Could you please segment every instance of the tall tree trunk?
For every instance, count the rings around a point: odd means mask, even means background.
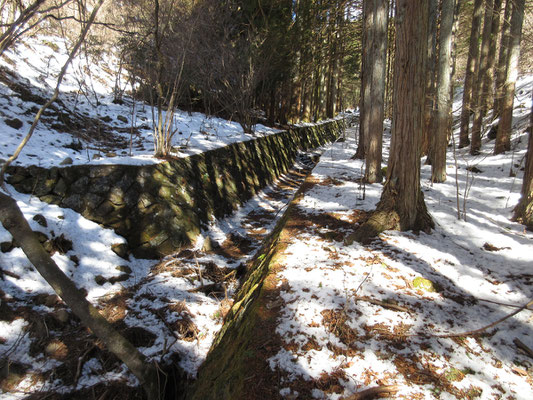
[[[387,50],[388,0],[373,0],[372,12],[373,14],[373,25],[372,42],[369,46],[371,54],[368,61],[371,61],[370,72],[371,88],[370,92],[369,107],[365,112],[368,113],[368,129],[365,136],[367,141],[366,160],[365,181],[369,183],[381,182],[382,178],[381,166],[382,158],[382,143],[384,111],[385,79]]]
[[[387,32],[388,47],[387,56],[386,90],[385,93],[385,118],[392,118],[392,107],[393,85],[393,71],[395,48],[394,14],[394,1],[396,0],[391,0],[389,7],[389,14]]]
[[[502,2],[502,0],[494,0],[494,7],[492,15],[491,30],[491,36],[489,48],[487,69],[484,78],[483,76],[482,93],[481,115],[483,119],[485,117],[488,111],[492,107],[494,100],[494,91],[493,87],[494,83],[495,63],[496,58],[497,42],[498,34],[500,30],[500,17]]]
[[[420,146],[422,137],[425,96],[425,70],[427,58],[427,0],[398,0],[396,6],[396,47],[393,107],[393,127],[390,156],[388,166],[386,183],[376,210],[367,222],[345,240],[348,244],[354,240],[364,241],[388,229],[415,230],[428,230],[434,226],[426,207],[420,185]]]
[[[472,136],[470,153],[473,155],[479,154],[481,147],[482,121],[483,121],[482,108],[482,88],[483,80],[487,72],[489,62],[488,57],[490,45],[492,24],[492,15],[494,4],[494,0],[486,0],[482,36],[479,64],[479,73],[475,82],[473,92],[474,117],[472,129]]]
[[[462,105],[460,120],[460,133],[459,148],[467,147],[470,143],[469,134],[470,117],[472,109],[472,96],[473,84],[478,68],[479,42],[483,0],[475,0],[474,5],[468,55],[464,86]]]
[[[524,8],[525,0],[515,0],[512,7],[512,12],[510,32],[511,38],[509,45],[506,77],[501,108],[500,118],[494,151],[494,155],[510,150],[510,144],[512,125],[512,119],[515,87],[518,74],[518,64],[520,49],[521,34],[524,16]]]
[[[451,84],[451,75],[452,71],[451,64],[452,43],[453,41],[452,34],[454,18],[455,4],[455,0],[442,0],[441,17],[439,40],[438,74],[437,85],[437,105],[436,130],[433,142],[432,161],[432,182],[444,182],[446,179],[446,151],[449,132],[449,119],[452,111]]]
[[[528,130],[529,131],[528,148],[522,186],[521,193],[521,198],[514,211],[514,220],[526,225],[529,230],[533,230],[533,91],[532,93],[532,106],[530,116],[530,122]]]
[[[61,270],[47,252],[43,248],[35,234],[30,227],[14,200],[0,191],[0,222],[10,233],[37,270],[85,326],[89,328],[104,344],[112,353],[122,360],[143,386],[149,399],[159,399],[159,392],[158,375],[155,367],[146,361],[145,357],[128,341],[114,329],[111,325],[85,297],[75,285]]]
[[[507,55],[509,47],[510,38],[510,22],[512,6],[512,0],[506,0],[500,40],[500,47],[498,59],[498,63],[496,69],[496,77],[494,98],[493,111],[493,118],[499,117],[501,110],[501,105],[503,96],[503,92],[507,71]]]
[[[432,124],[434,117],[436,92],[436,83],[437,43],[437,31],[438,9],[438,0],[428,0],[428,24],[427,47],[426,90],[426,100],[424,114],[424,128],[421,149],[422,155],[429,155],[430,149],[430,144],[434,131]],[[430,157],[428,157],[428,163],[431,163]]]
[[[363,23],[362,46],[361,79],[360,117],[359,138],[358,149],[354,158],[365,159],[367,151],[367,143],[369,135],[371,102],[370,100],[371,96],[372,81],[371,77],[372,59],[371,60],[372,53],[371,49],[372,47],[374,30],[373,27],[374,23],[373,0],[363,0]]]

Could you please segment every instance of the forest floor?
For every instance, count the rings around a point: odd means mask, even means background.
[[[431,167],[422,167],[422,188],[429,209],[437,228],[429,234],[421,232],[385,232],[369,244],[344,245],[344,239],[362,223],[379,200],[381,184],[361,186],[362,161],[350,159],[357,147],[352,132],[348,131],[348,139],[329,148],[307,181],[305,192],[292,212],[282,237],[282,249],[272,269],[281,301],[276,306],[277,317],[271,328],[277,335],[262,354],[272,372],[266,382],[279,388],[280,398],[320,398],[337,399],[378,389],[395,399],[533,399],[533,307],[478,333],[471,332],[502,319],[533,300],[533,234],[509,219],[520,188],[520,170],[527,136],[516,133],[513,140],[513,152],[502,156],[490,156],[491,142],[484,142],[484,154],[473,158],[464,149],[457,152],[457,172],[451,153],[448,162],[448,182],[431,185]],[[456,171],[458,178],[461,220],[457,219]],[[464,207],[464,190],[467,183],[471,186]],[[517,119],[517,133],[527,122]],[[255,393],[266,392],[260,388]]]
[[[492,157],[492,142],[485,138],[481,155],[472,158],[466,149],[458,150],[456,160],[450,147],[447,183],[431,185],[429,165],[422,168],[422,189],[436,228],[431,234],[387,232],[368,245],[344,245],[344,239],[361,223],[379,200],[382,185],[362,185],[363,163],[350,157],[356,152],[356,130],[348,130],[344,141],[329,146],[310,177],[285,229],[285,248],[274,275],[278,297],[271,309],[275,316],[268,332],[276,332],[270,344],[261,348],[262,376],[255,376],[256,389],[268,383],[273,398],[342,398],[373,387],[387,387],[397,399],[533,399],[533,360],[527,349],[533,349],[533,316],[527,309],[477,335],[468,333],[509,315],[533,299],[533,234],[509,219],[518,200],[526,146],[526,130],[533,79],[527,77],[518,86],[512,152]],[[125,261],[112,251],[112,245],[125,242],[123,238],[67,209],[60,209],[9,188],[32,227],[45,235],[56,262],[103,312],[145,355],[163,366],[177,364],[193,379],[227,313],[243,264],[251,258],[312,166],[305,162],[227,219],[214,222],[195,247],[158,262],[131,258]],[[37,273],[19,248],[13,247],[10,234],[0,226],[0,397],[4,399],[41,398],[140,398],[135,378],[82,326]],[[112,103],[112,58],[107,67],[101,62],[91,64],[91,77],[80,57],[70,74],[61,103],[49,114],[18,161],[22,165],[55,166],[69,158],[71,163],[154,163],[150,109],[125,98],[125,104]],[[50,39],[42,38],[23,44],[0,61],[0,127],[4,132],[0,158],[11,154],[28,127],[36,107],[49,93],[60,58]],[[175,139],[178,157],[236,141],[254,139],[233,122],[183,112],[174,121],[181,132]],[[387,129],[384,139],[388,147],[391,132]],[[266,135],[277,130],[258,127]],[[14,65],[22,77],[13,74]]]

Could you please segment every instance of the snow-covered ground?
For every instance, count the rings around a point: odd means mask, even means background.
[[[466,149],[457,150],[457,171],[451,149],[448,155],[448,180],[441,184],[430,184],[431,166],[422,166],[422,187],[429,210],[437,227],[431,234],[419,233],[386,232],[370,245],[344,245],[343,240],[351,231],[361,213],[353,210],[371,211],[379,200],[381,184],[361,186],[357,181],[362,175],[362,162],[350,158],[356,150],[355,139],[335,144],[326,152],[313,172],[314,186],[298,204],[295,217],[307,222],[308,229],[293,234],[281,262],[284,267],[278,277],[284,303],[277,331],[285,344],[269,361],[272,369],[282,373],[282,397],[339,399],[371,387],[397,385],[395,398],[410,399],[533,399],[533,359],[520,349],[520,342],[533,349],[533,306],[476,336],[465,333],[497,321],[533,300],[533,234],[509,219],[519,198],[527,139],[525,130],[531,105],[532,77],[520,80],[514,117],[516,132],[513,137],[513,150],[504,155],[492,156],[493,143],[485,140],[482,155],[471,157]],[[461,220],[457,219],[456,172],[459,189],[459,205]],[[457,333],[457,337],[436,337]],[[471,188],[465,198],[464,193],[467,186]],[[476,172],[468,171],[475,165]]]
[[[243,265],[253,254],[281,214],[281,210],[297,188],[292,175],[281,178],[223,221],[213,221],[210,230],[203,233],[203,237],[209,237],[213,251],[202,251],[205,240],[199,239],[196,247],[159,261],[121,258],[111,248],[124,243],[125,239],[72,211],[44,203],[32,196],[18,193],[8,185],[9,194],[15,198],[33,230],[40,232],[46,246],[54,248],[53,260],[86,293],[89,300],[152,360],[164,365],[176,362],[189,376],[193,376],[204,359],[228,309]],[[0,224],[0,372],[0,398],[17,399],[32,393],[68,393],[101,383],[116,382],[136,386],[136,379],[120,364],[103,356],[98,344],[77,321],[14,243],[10,234]],[[123,105],[114,104],[112,95],[117,63],[113,57],[97,59],[83,54],[76,58],[62,86],[61,100],[40,125],[14,165],[56,166],[69,157],[73,164],[140,164],[161,162],[152,156],[152,107],[138,102],[132,115],[132,98],[125,96]],[[27,39],[0,59],[0,127],[3,139],[0,145],[0,158],[5,160],[13,153],[30,126],[39,104],[27,100],[48,99],[55,84],[55,77],[66,57],[64,41],[51,37]],[[174,121],[176,132],[174,143],[181,157],[279,131],[258,125],[256,136],[244,134],[239,124],[201,114],[177,111]],[[89,122],[101,121],[106,134],[95,137],[54,129],[65,113],[89,118]],[[136,132],[133,138],[132,156],[128,148],[132,116]],[[309,168],[302,164],[296,168]]]
[[[447,183],[430,185],[430,167],[423,166],[422,182],[426,203],[438,227],[430,234],[387,232],[374,245],[344,245],[342,241],[362,212],[372,210],[379,198],[381,185],[361,186],[357,181],[364,170],[360,161],[350,159],[357,147],[353,138],[330,147],[313,173],[315,184],[299,204],[299,214],[310,227],[293,235],[280,276],[284,306],[277,331],[287,344],[268,362],[283,378],[281,395],[291,398],[339,398],[368,387],[399,384],[398,399],[497,398],[533,399],[532,362],[517,346],[517,339],[533,349],[532,311],[525,310],[477,337],[437,338],[434,334],[467,332],[497,320],[533,298],[533,235],[509,219],[520,189],[526,144],[525,129],[533,80],[528,78],[519,83],[512,152],[492,157],[491,142],[484,142],[483,154],[472,158],[466,149],[457,152],[461,220],[457,220],[455,165],[450,151]],[[44,233],[58,248],[52,258],[87,293],[87,297],[148,356],[161,363],[176,361],[193,377],[205,357],[229,304],[239,266],[249,258],[258,244],[249,242],[247,235],[265,236],[273,221],[265,222],[263,213],[275,214],[284,204],[267,189],[232,217],[215,223],[206,235],[231,255],[194,249],[156,263],[132,258],[124,261],[110,247],[125,240],[69,210],[46,204],[10,189],[33,229]],[[120,382],[134,386],[135,379],[101,349],[57,298],[17,247],[10,249],[11,235],[0,227],[0,296],[0,398],[19,399],[36,392],[71,392],[103,382]],[[111,134],[127,147],[101,147],[96,140],[82,140],[80,150],[70,148],[79,138],[51,128],[51,121],[40,126],[17,162],[23,165],[55,166],[70,156],[74,163],[152,163],[151,108],[137,103],[133,119],[137,130],[131,157],[127,146],[132,119],[131,99],[124,105],[112,104],[114,60],[92,64],[88,75],[85,57],[79,57],[67,78],[61,100],[74,113],[105,120]],[[21,74],[43,97],[47,97],[62,59],[54,45],[65,46],[55,38],[38,38],[16,47],[0,64]],[[176,117],[176,146],[181,156],[254,137],[244,134],[237,123],[181,112]],[[4,84],[0,84],[1,159],[10,156],[29,126],[37,105],[22,100]],[[420,277],[432,281],[435,292],[419,288]],[[213,283],[223,289],[205,294],[200,289]],[[5,123],[17,117],[24,125],[18,130]],[[271,134],[274,130],[259,126],[258,131]],[[467,171],[474,165],[480,172]],[[285,200],[293,193],[287,189]]]

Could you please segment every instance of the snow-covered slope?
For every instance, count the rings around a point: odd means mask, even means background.
[[[74,60],[62,85],[59,101],[49,110],[15,165],[37,165],[45,167],[57,165],[68,157],[72,159],[74,164],[141,164],[161,162],[153,157],[153,109],[148,105],[134,102],[130,97],[124,96],[124,104],[113,104],[115,88],[124,93],[130,91],[129,85],[119,82],[128,82],[127,76],[119,73],[119,61],[111,54],[97,55],[81,52]],[[30,126],[40,103],[49,98],[56,85],[55,79],[67,57],[67,47],[63,39],[55,37],[39,37],[27,39],[10,50],[0,59],[0,130],[2,137],[0,148],[0,158],[6,159],[13,153]],[[245,134],[238,123],[200,114],[177,111],[173,122],[176,133],[173,143],[176,156],[184,156],[224,146],[230,143],[254,139],[253,135]],[[278,130],[257,125],[256,134],[272,134]],[[130,139],[132,144],[130,153]]]

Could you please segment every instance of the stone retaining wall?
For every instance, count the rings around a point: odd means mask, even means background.
[[[226,216],[293,165],[298,150],[314,148],[333,140],[341,132],[344,122],[340,120],[309,127],[300,127],[251,141],[237,143],[190,157],[170,160],[154,165],[139,166],[125,165],[85,165],[46,169],[35,166],[27,167],[10,167],[7,181],[20,192],[31,193],[46,202],[73,209],[89,219],[113,229],[127,240],[133,255],[142,258],[158,258],[172,253],[181,247],[194,241],[201,229],[213,216],[219,218]]]

